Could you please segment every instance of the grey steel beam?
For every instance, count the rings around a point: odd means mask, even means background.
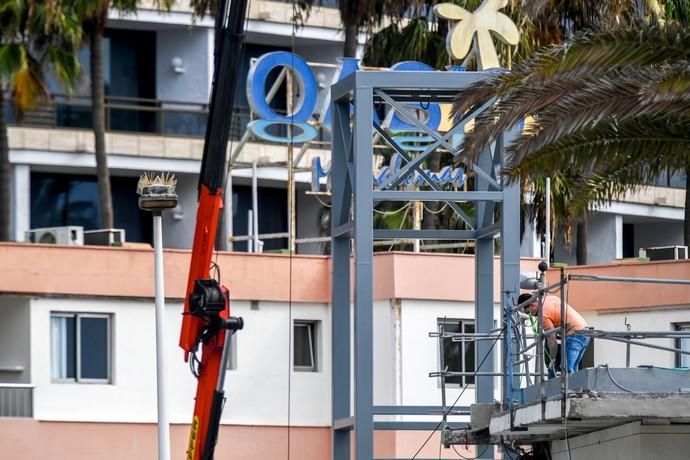
[[[331,212],[331,218],[332,222],[336,227],[350,222],[350,215],[353,185],[354,181],[351,176],[351,168],[349,167],[350,147],[353,135],[351,131],[349,119],[349,102],[339,102],[333,104],[333,114],[332,121],[334,134],[333,138],[332,169],[331,179],[332,185],[332,199],[337,205],[332,207]]]
[[[471,409],[469,406],[456,406],[449,410],[439,406],[374,406],[374,415],[437,415],[445,413],[448,415],[470,415]]]
[[[367,460],[373,458],[373,276],[372,268],[373,258],[373,202],[372,198],[373,186],[372,178],[373,160],[372,120],[373,114],[372,88],[359,87],[355,88],[355,131],[354,135],[355,179],[354,227],[355,251],[355,298],[354,319],[356,340],[354,349],[355,359],[355,410],[356,422],[354,431],[356,441],[355,452],[356,460]]]
[[[337,431],[344,431],[342,430],[350,431],[353,429],[356,423],[355,417],[345,417],[347,418],[337,419],[333,421],[333,429]]]
[[[501,205],[501,222],[502,226],[501,237],[501,290],[505,295],[501,296],[501,309],[511,316],[516,315],[511,308],[516,303],[519,295],[520,265],[520,195],[519,184],[512,184],[503,186],[504,199]],[[519,343],[515,335],[510,343],[509,353],[506,359],[512,361],[504,365],[510,366],[513,377],[509,384],[510,388],[519,388],[520,384],[519,373],[519,364],[515,363],[519,359],[512,351],[519,350]],[[503,145],[504,139],[498,138],[496,146],[497,150],[496,155],[503,155]],[[501,137],[510,135],[511,140],[516,134],[515,132],[501,134]],[[506,395],[512,400],[513,394]]]
[[[445,136],[440,135],[437,131],[431,130],[420,120],[412,113],[406,105],[399,103],[389,96],[384,92],[380,90],[375,90],[376,94],[395,109],[399,117],[410,124],[417,127],[420,131],[424,132],[436,140],[443,147],[451,151],[455,148],[447,141]]]
[[[374,122],[374,126],[376,130],[392,148],[394,148],[407,162],[411,162],[413,160],[407,152],[381,127],[379,123]],[[458,203],[448,201],[446,202],[465,223],[472,228],[473,225],[472,220],[457,204]],[[416,170],[429,186],[436,191],[441,191],[442,187],[431,179],[427,173],[420,167],[422,163],[418,163]]]
[[[496,222],[498,223],[491,224],[480,229],[476,231],[477,235],[476,238],[479,239],[490,237],[501,231],[501,222]]]
[[[494,240],[493,235],[477,239],[475,243],[475,268],[476,274],[475,297],[475,331],[485,333],[494,328],[494,310],[493,293],[494,271]],[[480,374],[476,378],[476,388],[475,399],[477,403],[485,404],[494,402],[494,342],[484,341],[479,341],[474,343],[476,352],[475,361],[478,365],[484,361],[476,370]],[[491,202],[477,202],[476,206],[477,222],[476,227],[480,232],[493,222],[493,211],[495,204]],[[487,193],[490,188],[490,184],[484,177],[477,175],[475,182],[475,189],[479,192]],[[479,163],[480,167],[491,163],[491,152],[486,148],[479,157]],[[493,459],[494,454],[493,448],[484,448],[478,458],[487,459]]]
[[[433,431],[434,429],[438,430],[440,427],[440,422],[425,422],[417,421],[419,422],[409,421],[405,422],[385,421],[378,421],[373,423],[376,430],[404,430],[427,431]],[[458,422],[456,423],[452,423],[452,429],[460,429],[468,426],[468,423]]]
[[[644,278],[619,277],[590,275],[583,275],[569,274],[567,276],[569,280],[576,281],[590,281],[613,282],[651,283],[652,284],[669,284],[690,285],[690,280],[676,279],[666,279]]]
[[[411,190],[409,191],[385,190],[373,192],[374,201],[450,201],[454,202],[467,201],[487,201],[500,202],[503,198],[503,193],[494,191],[417,191]]]
[[[345,138],[350,135],[349,120],[349,101],[333,103],[332,129],[334,132],[332,150],[332,198],[331,221],[332,245],[332,280],[331,343],[332,363],[340,364],[331,366],[332,392],[332,442],[333,460],[350,460],[351,452],[350,432],[337,429],[337,421],[350,418],[351,378],[350,277],[350,236],[339,231],[345,226],[352,226],[349,222],[351,198],[350,180],[347,176],[347,156]]]
[[[343,100],[348,102],[351,101],[354,95],[354,89],[356,86],[358,77],[361,72],[354,72],[331,86],[331,97],[332,105]]]
[[[500,190],[501,188],[500,184],[488,173],[476,164],[471,167],[473,171],[484,180],[495,190]],[[491,162],[490,166],[494,166]]]
[[[372,87],[384,89],[393,88],[399,91],[404,90],[409,93],[418,95],[431,94],[445,89],[457,92],[459,88],[463,87],[487,77],[487,73],[483,72],[439,72],[417,71],[392,72],[386,71],[363,71],[354,72],[358,75],[357,85],[363,87]]]
[[[413,170],[417,168],[427,157],[444,143],[448,144],[445,140],[451,137],[464,126],[468,120],[455,126],[447,133],[442,136],[437,135],[432,136],[436,140],[425,148],[425,150],[417,154],[414,159],[403,166],[398,172],[397,176],[389,179],[379,188],[382,190],[393,188],[401,184]],[[426,130],[426,126],[424,129],[427,134],[431,135],[431,133]]]
[[[345,224],[339,225],[333,229],[332,233],[332,237],[336,238],[339,237],[351,237],[354,228],[353,223],[349,222]]]
[[[374,239],[386,240],[389,239],[420,239],[443,240],[471,240],[475,239],[476,232],[471,230],[399,230],[375,229],[373,232]]]

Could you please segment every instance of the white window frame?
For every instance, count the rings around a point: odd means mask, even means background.
[[[51,381],[55,383],[85,383],[108,384],[112,383],[112,318],[112,314],[102,313],[97,313],[51,312],[50,317],[51,325],[53,317],[71,318],[75,319],[75,378],[54,378],[52,370],[52,364],[54,357],[54,350],[50,349],[51,369]],[[97,318],[106,320],[106,366],[107,378],[103,379],[81,378],[81,318]],[[52,346],[52,337],[51,339],[51,348]]]
[[[319,321],[311,320],[293,320],[293,350],[292,354],[293,370],[297,372],[319,372],[318,360],[319,356],[318,337],[318,333]],[[295,355],[295,342],[294,344],[295,337],[294,330],[298,327],[305,327],[307,331],[308,342],[309,346],[309,352],[312,364],[308,366],[296,365],[294,361]]]
[[[462,332],[465,333],[466,326],[470,325],[474,327],[476,333],[476,324],[473,319],[465,318],[437,318],[437,327],[442,324],[445,326],[451,324],[455,324],[460,323]],[[476,341],[474,351],[475,356],[474,363],[474,369],[470,370],[465,369],[466,365],[465,361],[466,347],[474,341],[464,338],[463,338],[461,342],[455,342],[460,344],[461,350],[461,369],[465,372],[476,372],[477,368],[476,345]],[[461,387],[466,386],[473,387],[476,383],[476,375],[473,382],[467,384],[467,380],[472,377],[468,375],[464,375],[462,376],[457,376],[461,378],[461,383],[453,382],[448,382],[448,376],[444,385],[454,387]],[[439,350],[438,362],[440,366],[443,351],[445,347],[441,346]],[[439,387],[441,384],[441,378],[438,379]],[[443,340],[452,340],[450,339],[440,339]]]

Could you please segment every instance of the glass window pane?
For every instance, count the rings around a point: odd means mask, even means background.
[[[74,379],[76,376],[76,344],[75,321],[75,317],[57,316],[51,316],[51,375],[53,379]]]
[[[295,324],[294,329],[294,367],[306,367],[313,368],[314,364],[313,361],[311,337],[312,324]]]
[[[462,342],[453,342],[452,338],[443,338],[444,362],[444,368],[451,372],[462,372]],[[444,332],[449,333],[458,333],[462,332],[461,326],[461,322],[454,320],[441,320],[440,323],[442,323]],[[448,376],[446,379],[446,383],[453,384],[462,384],[462,376]]]
[[[82,379],[108,379],[108,318],[102,317],[80,317],[80,344],[81,372],[79,377]]]
[[[466,340],[464,343],[465,347],[464,354],[464,372],[475,372],[475,342],[472,340]],[[465,323],[464,328],[466,333],[474,333],[475,329],[474,324],[469,323]],[[475,380],[473,376],[465,376],[465,384],[474,384]]]

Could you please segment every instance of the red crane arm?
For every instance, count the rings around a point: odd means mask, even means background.
[[[179,345],[184,351],[185,361],[192,360],[190,364],[198,380],[193,420],[186,456],[187,460],[212,460],[218,435],[221,414],[224,403],[224,378],[229,346],[228,336],[243,327],[243,319],[231,317],[228,290],[220,284],[220,280],[211,278],[210,271],[224,191],[227,147],[237,80],[243,59],[243,35],[247,0],[219,0],[215,26],[214,74],[199,182],[199,195],[197,216]],[[201,347],[201,361],[196,359]]]

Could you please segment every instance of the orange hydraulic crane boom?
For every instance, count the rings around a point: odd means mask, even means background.
[[[221,413],[225,398],[223,389],[230,335],[243,327],[242,318],[230,316],[229,294],[227,289],[210,276],[212,259],[220,211],[223,205],[227,145],[236,86],[243,58],[243,35],[247,0],[218,0],[218,11],[215,24],[214,74],[199,184],[198,210],[180,339],[180,345],[190,366],[198,379],[194,414],[187,452],[186,460],[212,460],[217,439]],[[196,358],[201,347],[201,361]]]

